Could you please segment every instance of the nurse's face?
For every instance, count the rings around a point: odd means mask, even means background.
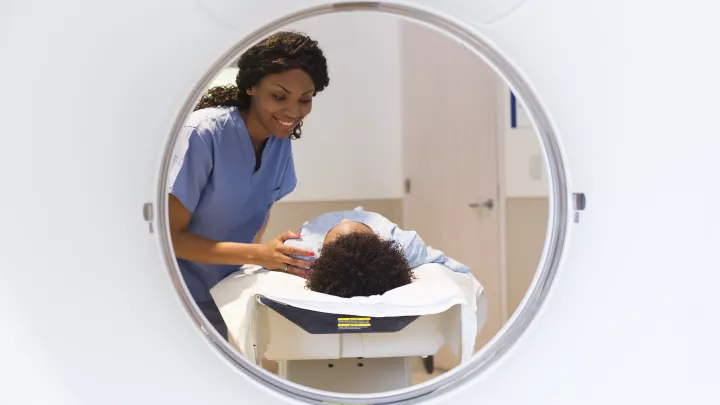
[[[256,85],[247,90],[252,97],[252,106],[255,115],[267,131],[280,138],[286,138],[290,136],[295,128],[312,110],[312,101],[315,91],[314,83],[309,75],[301,69],[294,69],[280,73],[267,75]]]
[[[337,238],[338,236],[356,232],[370,233],[374,233],[372,229],[366,225],[359,222],[353,222],[346,219],[343,219],[340,223],[331,229],[326,235],[323,242],[326,243],[330,242]]]

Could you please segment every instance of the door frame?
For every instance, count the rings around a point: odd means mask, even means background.
[[[505,102],[505,93],[509,88],[501,77],[497,75],[496,90],[496,98],[497,102],[496,117],[494,124],[494,128],[496,139],[496,158],[498,178],[497,182],[498,188],[496,192],[497,196],[497,202],[496,206],[499,224],[498,228],[500,252],[499,268],[500,294],[500,316],[504,325],[510,318],[508,301],[509,297],[507,266],[507,241],[506,222],[507,206],[505,164],[505,139],[506,131],[505,124],[508,117],[508,107]],[[403,228],[408,226],[407,192],[406,184],[402,184],[402,212]],[[401,177],[404,183],[409,176],[407,168],[404,164],[406,153],[404,133],[401,133],[401,167],[403,172]]]
[[[496,88],[497,105],[495,125],[497,162],[498,184],[497,196],[498,200],[497,204],[498,214],[498,229],[500,241],[500,292],[501,302],[500,315],[504,325],[510,317],[508,304],[509,296],[507,266],[507,225],[506,216],[507,212],[506,183],[505,152],[505,139],[506,131],[505,124],[508,117],[506,113],[508,107],[504,101],[504,92],[509,90],[506,84],[502,78],[498,76]]]

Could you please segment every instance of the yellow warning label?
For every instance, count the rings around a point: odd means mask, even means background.
[[[338,329],[360,329],[369,328],[371,325],[371,318],[367,317],[348,317],[344,318],[338,318]]]

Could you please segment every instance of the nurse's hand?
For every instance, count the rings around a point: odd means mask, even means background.
[[[263,245],[261,256],[258,264],[269,270],[284,271],[305,278],[310,265],[310,261],[294,258],[287,255],[305,256],[310,257],[314,256],[313,252],[286,245],[284,242],[289,239],[297,239],[301,236],[291,231],[288,231],[278,236],[268,243]]]

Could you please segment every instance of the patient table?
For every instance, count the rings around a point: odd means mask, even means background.
[[[410,357],[433,356],[446,343],[456,355],[461,352],[462,362],[467,361],[474,351],[475,338],[485,321],[487,307],[482,287],[472,275],[455,273],[440,265],[423,265],[415,271],[417,278],[412,284],[389,291],[381,296],[344,299],[306,290],[303,279],[287,274],[246,268],[222,281],[211,292],[228,327],[230,342],[251,361],[259,365],[263,358],[279,363],[279,377],[313,388],[348,393],[367,393],[400,389],[411,385]]]

